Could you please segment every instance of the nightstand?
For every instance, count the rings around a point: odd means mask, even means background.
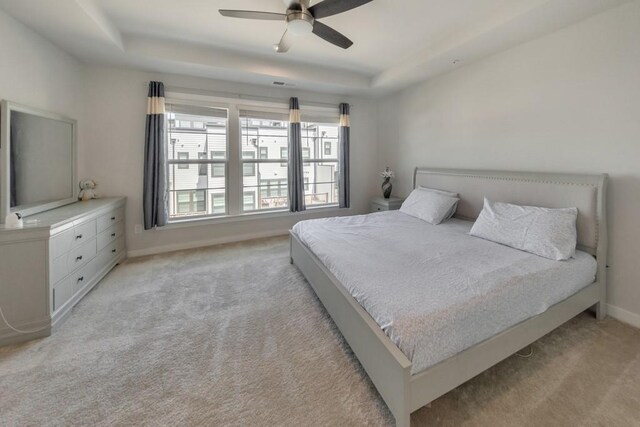
[[[404,200],[403,198],[390,197],[388,200],[382,197],[376,197],[371,200],[371,212],[398,210],[401,206]]]

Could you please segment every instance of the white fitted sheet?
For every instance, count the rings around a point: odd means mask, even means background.
[[[298,222],[292,230],[347,289],[398,347],[412,362],[412,374],[417,373],[547,309],[594,282],[597,264],[591,255],[577,250],[576,257],[565,261],[555,261],[468,235],[473,222],[451,219],[435,226],[396,210],[358,216],[316,219]]]

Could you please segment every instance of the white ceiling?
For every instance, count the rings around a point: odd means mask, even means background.
[[[353,39],[354,45],[347,50],[335,47],[312,35],[299,38],[287,54],[276,54],[271,47],[280,39],[285,27],[285,22],[243,20],[223,17],[216,11],[221,8],[285,12],[283,0],[0,0],[1,8],[84,62],[128,66],[144,69],[270,85],[276,79],[301,88],[351,94],[379,93],[401,88],[477,59],[551,32],[627,1],[623,0],[403,0],[377,0],[353,10],[320,20]]]

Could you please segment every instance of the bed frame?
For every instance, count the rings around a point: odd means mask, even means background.
[[[597,259],[597,273],[595,282],[563,301],[556,304],[543,313],[528,319],[425,370],[411,375],[411,362],[387,336],[372,318],[323,264],[299,239],[294,232],[290,232],[291,262],[297,266],[311,285],[391,411],[398,427],[410,427],[410,414],[542,337],[585,310],[594,307],[597,319],[603,319],[606,314],[606,269],[607,235],[605,199],[607,175],[584,175],[449,169],[415,168],[413,186],[423,186],[456,192],[461,196],[455,217],[474,220],[481,210],[484,197],[499,201],[554,208],[574,206],[579,209],[577,224],[578,236],[578,248],[591,254]]]

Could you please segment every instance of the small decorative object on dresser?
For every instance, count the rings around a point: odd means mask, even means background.
[[[384,179],[383,183],[382,183],[381,187],[383,191],[383,195],[385,199],[389,199],[391,195],[392,189],[392,185],[389,180],[395,176],[393,171],[387,166],[384,171],[383,170],[380,174]]]
[[[403,198],[392,197],[388,198],[378,197],[374,197],[371,201],[371,211],[374,212],[395,210],[399,210],[404,200]]]
[[[5,218],[5,228],[9,229],[13,229],[22,228],[23,226],[23,222],[22,215],[17,212],[13,212],[8,214]]]
[[[78,199],[82,201],[86,201],[91,199],[95,199],[99,198],[99,194],[95,190],[97,184],[94,180],[86,179],[88,180],[83,180],[79,182],[80,191],[78,197]]]

